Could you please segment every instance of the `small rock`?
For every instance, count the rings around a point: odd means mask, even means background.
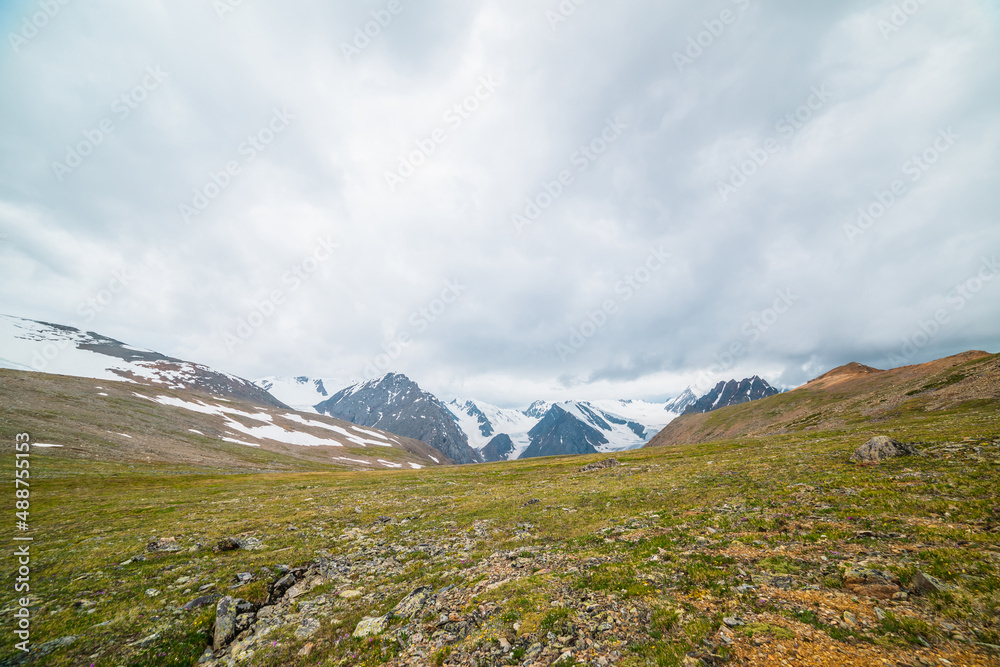
[[[432,594],[433,588],[429,586],[424,586],[416,589],[396,605],[392,611],[392,615],[400,617],[411,618],[419,612],[426,605]]]
[[[310,642],[304,645],[304,646],[298,653],[299,656],[309,656],[314,648],[314,644]]]
[[[236,538],[228,537],[219,541],[213,548],[213,552],[217,553],[237,550],[241,548],[239,541]]]
[[[723,622],[727,627],[733,628],[745,625],[743,621],[736,617],[724,617]]]
[[[145,594],[150,597],[156,597],[160,595],[160,591],[154,588],[148,588],[150,589],[146,589]]]
[[[913,579],[912,589],[914,593],[923,594],[927,593],[942,592],[949,590],[950,586],[936,578],[921,571],[917,571]]]
[[[919,455],[918,449],[909,444],[905,444],[886,436],[876,436],[861,446],[850,456],[850,461],[858,463],[878,463],[889,458],[905,456]]]
[[[274,582],[271,588],[273,598],[279,598],[283,596],[287,590],[295,584],[295,574],[289,573]]]
[[[313,577],[313,578],[299,582],[288,589],[287,594],[289,598],[294,599],[319,586],[326,582],[322,577]]]
[[[188,611],[202,607],[213,603],[220,598],[218,595],[208,595],[196,598],[188,602],[181,607],[182,610]]]
[[[236,631],[237,605],[237,600],[229,596],[225,596],[218,602],[213,637],[213,647],[215,651],[219,651],[230,642],[234,638]]]
[[[886,616],[885,612],[881,608],[875,607],[873,611],[876,617],[880,622],[885,620]]]
[[[346,599],[354,599],[362,596],[362,592],[358,590],[346,590],[339,593],[339,597]]]
[[[236,582],[240,585],[246,584],[253,580],[254,576],[252,572],[242,572],[235,575]]]
[[[904,601],[908,600],[908,594],[904,591],[903,591],[893,594],[892,598],[893,600]]]
[[[296,638],[301,639],[305,639],[310,637],[320,629],[320,624],[319,620],[313,617],[307,617],[301,621],[300,625],[296,628],[295,633]]]
[[[850,626],[854,627],[857,623],[857,619],[856,615],[849,611],[845,611],[843,614],[843,618],[846,623]]]
[[[896,593],[900,592],[899,582],[898,578],[891,574],[880,570],[856,567],[848,567],[843,576],[845,588],[857,594],[882,599],[890,599]]]
[[[150,552],[162,552],[164,553],[177,552],[182,550],[181,545],[177,543],[176,537],[162,537],[151,541],[146,545],[146,550]]]
[[[579,472],[592,472],[609,468],[621,466],[621,464],[616,458],[605,459],[605,460],[589,464],[580,468]]]
[[[370,636],[378,635],[385,631],[388,627],[390,618],[390,614],[384,616],[374,617],[365,617],[357,625],[353,634],[354,638],[362,638]]]

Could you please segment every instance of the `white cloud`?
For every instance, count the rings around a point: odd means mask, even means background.
[[[350,63],[340,49],[383,3],[244,3],[222,19],[204,2],[123,5],[106,2],[70,6],[23,49],[0,60],[0,294],[9,313],[69,324],[79,304],[125,265],[139,277],[88,326],[110,336],[241,374],[355,377],[401,333],[412,339],[391,364],[431,389],[513,405],[541,398],[655,397],[678,392],[737,340],[750,316],[769,307],[776,290],[793,288],[802,298],[728,370],[793,383],[847,360],[880,364],[934,304],[1000,245],[996,189],[999,151],[997,13],[985,0],[926,6],[886,40],[877,25],[893,8],[853,2],[806,8],[799,3],[749,4],[744,16],[680,73],[672,56],[727,5],[670,7],[647,0],[585,5],[553,31],[544,15],[549,3],[441,0],[410,4]],[[902,163],[950,125],[963,137],[864,237],[847,244],[841,227],[900,173]],[[973,347],[997,350],[1000,284],[977,297],[919,356],[929,358]],[[566,362],[555,347],[608,298],[623,300],[614,287],[661,244],[675,256]],[[733,196],[723,203],[716,185],[824,83],[833,94]],[[115,131],[60,183],[51,165],[105,117],[115,118]],[[232,160],[241,170],[193,222],[184,224],[177,209]],[[574,179],[534,223],[518,235],[510,219],[566,168]],[[630,127],[584,170],[577,172],[572,156],[617,115]],[[150,65],[170,73],[124,120],[115,116],[110,104],[139,83]],[[285,299],[247,341],[231,351],[224,338],[277,289]],[[439,129],[445,138],[394,193],[384,175]],[[341,249],[296,288],[282,277],[328,235]],[[266,128],[275,108],[293,112],[295,119],[249,162],[240,145]],[[469,288],[432,321],[419,313],[433,304],[447,279]],[[484,75],[502,82],[469,109],[445,115],[476,92]],[[15,11],[0,20],[5,33],[21,23]]]

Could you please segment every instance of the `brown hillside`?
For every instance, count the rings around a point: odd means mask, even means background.
[[[684,415],[671,423],[651,440],[647,447],[711,441],[718,439],[779,434],[807,430],[825,430],[876,426],[908,412],[945,410],[971,401],[995,401],[1000,410],[1000,356],[980,351],[971,351],[930,362],[888,370],[881,370],[854,363],[837,368],[792,391],[765,399],[708,413]]]

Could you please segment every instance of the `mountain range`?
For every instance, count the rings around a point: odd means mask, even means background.
[[[618,452],[641,447],[675,418],[697,406],[698,411],[708,411],[776,394],[777,390],[758,377],[722,383],[700,399],[690,388],[664,404],[635,400],[573,401],[555,403],[539,400],[523,410],[504,408],[472,398],[457,398],[446,402],[423,390],[405,375],[392,373],[385,376],[352,385],[328,397],[324,392],[328,380],[299,377],[290,379],[270,378],[258,381],[259,386],[275,393],[279,399],[302,409],[307,398],[322,396],[326,398],[312,406],[317,412],[365,426],[380,428],[399,435],[424,441],[459,463],[494,462],[546,456]]]
[[[205,402],[206,396],[277,410],[322,415],[338,420],[332,425],[349,424],[425,444],[442,456],[428,455],[433,462],[462,464],[505,461],[546,456],[618,452],[641,447],[682,414],[711,411],[779,393],[759,377],[721,382],[702,398],[690,389],[663,403],[638,400],[568,401],[553,403],[541,399],[522,410],[496,406],[473,398],[457,398],[447,402],[422,389],[405,375],[394,373],[339,389],[343,381],[309,376],[263,378],[255,382],[72,327],[0,315],[0,368],[129,383],[196,394],[198,398],[166,396],[164,405],[218,416],[224,421],[209,429],[223,440],[256,447],[269,439],[255,438],[266,431],[284,446],[313,440],[286,435],[302,426],[307,433],[325,427],[300,416],[285,419],[276,413],[252,422],[265,411],[236,410],[236,419],[219,404]],[[356,433],[341,433],[352,444]],[[355,457],[354,464],[372,463]],[[158,402],[162,396],[142,396]]]

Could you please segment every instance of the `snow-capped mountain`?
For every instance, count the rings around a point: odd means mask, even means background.
[[[242,378],[195,363],[168,357],[153,351],[135,347],[93,332],[86,332],[72,327],[0,315],[0,368],[29,371],[106,380],[130,381],[139,384],[197,391],[217,396],[242,400],[261,405],[283,408],[287,407],[265,390]]]
[[[304,377],[259,379],[258,385],[272,392],[281,400],[301,410],[317,397],[322,401],[313,404],[312,410],[364,426],[380,428],[399,435],[423,440],[457,462],[463,463],[504,461],[542,456],[623,451],[641,447],[672,421],[686,412],[706,406],[710,409],[764,397],[778,391],[759,378],[721,384],[700,400],[690,387],[678,396],[662,403],[639,400],[611,400],[551,402],[537,400],[524,410],[500,407],[477,399],[460,397],[446,403],[420,388],[404,375],[390,374],[380,378],[353,385],[326,398],[323,393],[331,391],[334,381]]]
[[[466,434],[470,446],[480,452],[484,460],[492,462],[517,458],[530,444],[528,433],[538,422],[537,418],[519,410],[502,408],[480,401],[459,398],[448,403],[447,407],[454,416],[459,428]],[[536,402],[534,406],[542,402]]]
[[[633,400],[613,400],[586,402],[572,401],[555,404],[537,401],[524,411],[503,408],[472,399],[458,398],[447,404],[472,447],[480,452],[484,460],[490,462],[560,454],[610,452],[640,447],[678,415],[664,410],[664,404]]]
[[[470,447],[467,435],[459,428],[454,415],[436,396],[426,392],[404,375],[391,373],[385,376],[351,386],[338,392],[326,400],[314,405],[317,412],[363,426],[378,428],[398,435],[423,441],[458,463],[475,463],[483,460],[478,451]]]
[[[686,408],[685,413],[703,413],[713,411],[721,408],[761,399],[781,393],[770,385],[766,381],[755,375],[751,378],[744,379],[740,381],[732,380],[725,382],[720,382],[709,392]]]
[[[314,406],[330,397],[332,393],[348,383],[332,378],[313,378],[300,376],[295,378],[269,377],[255,380],[254,384],[263,389],[282,402],[300,411],[307,412],[317,412]]]
[[[688,407],[697,402],[698,398],[689,386],[678,396],[668,401],[663,409],[678,415],[684,414]]]
[[[541,419],[549,410],[552,406],[552,404],[545,401],[539,400],[532,403],[524,412],[525,415],[537,419]]]

